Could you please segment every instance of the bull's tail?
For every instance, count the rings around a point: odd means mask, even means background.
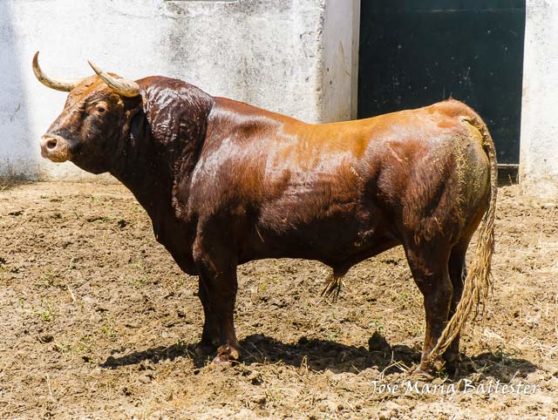
[[[490,197],[489,206],[483,217],[478,230],[478,239],[474,257],[464,281],[464,288],[462,297],[452,317],[441,334],[435,346],[428,356],[429,360],[433,360],[442,355],[463,328],[473,308],[478,309],[479,305],[484,305],[491,287],[490,273],[492,256],[494,251],[494,229],[497,193],[497,164],[494,143],[486,125],[478,115],[474,114],[466,120],[473,125],[482,135],[482,144],[489,161],[490,169]]]

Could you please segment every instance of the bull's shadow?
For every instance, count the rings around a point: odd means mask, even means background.
[[[420,352],[405,345],[395,345],[391,347],[382,336],[376,333],[373,338],[381,344],[371,351],[364,347],[350,346],[327,340],[302,338],[295,344],[286,344],[269,337],[258,334],[246,337],[241,343],[243,350],[243,363],[247,364],[271,362],[271,363],[280,362],[297,367],[303,365],[307,366],[310,370],[319,371],[329,370],[336,373],[347,372],[357,373],[371,367],[375,367],[387,373],[400,371],[405,368],[411,367],[420,361]]]
[[[349,346],[326,340],[301,338],[296,344],[286,344],[268,336],[257,334],[246,337],[240,342],[243,356],[241,363],[246,365],[281,362],[296,367],[305,366],[314,371],[322,371],[329,370],[336,373],[348,372],[358,373],[368,368],[375,368],[387,375],[400,372],[418,364],[421,354],[419,350],[403,345],[390,346],[383,337],[375,335],[383,345],[379,349],[371,351],[363,347]],[[464,357],[459,374],[453,379],[457,380],[476,372],[482,376],[498,379],[504,383],[509,382],[513,376],[523,376],[538,369],[537,366],[525,359],[513,358],[503,353],[484,353],[472,358]],[[166,347],[162,346],[132,353],[119,357],[109,357],[100,367],[116,369],[122,366],[139,364],[147,360],[153,363],[185,357],[191,358],[198,369],[210,363],[210,357],[198,352],[195,344],[179,344]]]

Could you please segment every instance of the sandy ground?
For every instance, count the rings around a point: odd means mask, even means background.
[[[431,382],[418,382],[406,371],[417,363],[424,329],[422,299],[413,282],[400,247],[354,267],[348,274],[340,299],[335,303],[323,301],[318,297],[329,269],[315,262],[289,260],[269,260],[246,264],[239,269],[240,294],[236,312],[237,330],[245,354],[241,364],[227,369],[212,367],[194,351],[201,332],[202,312],[196,293],[196,279],[182,274],[162,247],[154,239],[147,216],[128,191],[118,185],[55,183],[34,183],[1,188],[0,203],[0,417],[113,418],[203,417],[346,418],[368,417],[395,418],[558,417],[558,208],[548,204],[528,201],[519,194],[518,186],[501,188],[497,227],[498,244],[494,262],[494,291],[483,320],[467,327],[462,342],[464,363],[461,375],[453,380],[442,374]]]

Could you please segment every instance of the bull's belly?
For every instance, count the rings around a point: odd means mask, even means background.
[[[348,205],[329,210],[327,214],[315,213],[313,217],[306,219],[298,213],[294,216],[287,213],[278,212],[277,218],[264,219],[255,224],[253,232],[240,257],[242,262],[264,258],[299,258],[317,260],[335,268],[349,267],[365,259],[377,254],[398,244],[398,239],[392,228],[379,212],[353,205]]]

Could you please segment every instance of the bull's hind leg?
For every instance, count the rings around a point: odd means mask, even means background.
[[[449,251],[450,247],[443,244],[433,247],[429,244],[406,246],[405,249],[409,265],[416,283],[423,295],[426,320],[426,328],[420,367],[422,371],[427,371],[432,367],[439,368],[441,364],[440,360],[433,361],[435,366],[431,366],[427,357],[430,352],[434,347],[447,322],[453,293],[453,287],[448,270]]]
[[[448,319],[451,319],[461,298],[463,291],[463,287],[467,272],[466,267],[466,256],[469,240],[467,240],[454,246],[450,254],[448,267],[449,273],[453,288],[453,297],[452,297]],[[460,335],[457,335],[444,354],[444,358],[446,362],[446,368],[449,373],[456,373],[459,361],[459,349]]]

